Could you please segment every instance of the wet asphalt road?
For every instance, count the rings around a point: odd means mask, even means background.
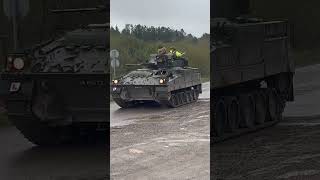
[[[111,103],[111,179],[118,180],[126,179],[139,180],[150,179],[155,180],[159,179],[163,180],[170,179],[176,180],[191,179],[209,179],[209,169],[210,163],[209,158],[210,154],[209,149],[210,136],[209,133],[210,87],[209,83],[203,83],[203,93],[200,97],[198,102],[174,109],[155,105],[150,105],[129,109],[120,109],[115,103]]]
[[[0,179],[5,180],[77,180],[81,179],[85,180],[105,180],[107,165],[107,155],[106,148],[101,146],[92,147],[84,146],[71,147],[51,148],[40,148],[30,143],[13,127],[0,128],[0,140],[1,144],[0,149]]]
[[[218,144],[212,147],[212,167],[213,172],[212,177],[217,180],[228,179],[277,180],[302,180],[306,179],[315,180],[320,180],[320,85],[320,65],[316,65],[297,69],[295,80],[295,102],[288,103],[285,111],[283,120],[277,125],[255,133],[250,134]]]

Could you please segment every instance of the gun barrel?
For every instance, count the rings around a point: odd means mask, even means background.
[[[100,12],[107,11],[107,8],[104,6],[100,6],[102,7],[91,8],[87,8],[71,9],[55,9],[50,11],[53,13],[66,13],[81,12],[93,12],[97,11]]]
[[[142,64],[124,64],[127,66],[140,66],[144,64]]]

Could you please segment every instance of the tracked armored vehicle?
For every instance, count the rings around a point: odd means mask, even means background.
[[[274,124],[280,121],[286,102],[294,100],[293,87],[294,63],[289,58],[289,24],[285,21],[266,21],[254,18],[220,18],[216,17],[211,20],[211,30],[212,34],[211,45],[211,111],[212,115],[211,120],[211,135],[213,138],[213,143],[248,132],[257,130]]]
[[[170,107],[177,107],[197,101],[199,94],[202,93],[201,84],[201,76],[199,70],[195,68],[188,67],[186,61],[183,59],[178,59],[174,60],[167,54],[168,60],[164,63],[159,61],[158,55],[152,55],[148,63],[140,64],[139,65],[145,68],[135,70],[117,79],[112,81],[111,90],[112,98],[120,107],[124,108],[131,107],[140,103],[151,101],[157,102],[161,104],[167,105]]]
[[[109,115],[107,106],[108,98],[107,94],[109,89],[107,85],[109,75],[107,65],[109,34],[109,24],[95,24],[66,33],[62,36],[53,39],[35,46],[26,50],[9,54],[7,58],[6,68],[2,74],[2,78],[9,81],[10,87],[7,102],[7,108],[9,120],[19,129],[26,138],[35,144],[40,145],[57,145],[70,143],[89,136],[95,133],[100,132],[106,136],[109,125],[108,119]],[[67,10],[61,10],[62,12],[77,11],[76,9],[69,9]],[[81,9],[78,11],[91,11],[97,9]]]

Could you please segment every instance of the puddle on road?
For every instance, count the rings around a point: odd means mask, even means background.
[[[302,161],[307,161],[308,159],[308,161],[316,158],[320,158],[320,154],[308,154],[304,155],[291,158],[283,162],[285,164],[300,163],[304,162]]]
[[[283,121],[278,124],[280,126],[320,126],[320,115],[312,115],[308,116],[284,116],[284,121]]]
[[[283,179],[296,178],[298,179],[299,176],[299,179],[302,179],[302,176],[311,176],[315,175],[320,174],[320,170],[305,170],[303,171],[297,171],[289,172],[280,176],[276,177],[279,179]]]
[[[318,123],[311,123],[305,122],[307,123],[279,123],[278,126],[307,126],[305,127],[309,126],[307,127],[314,126],[320,126],[320,122]]]

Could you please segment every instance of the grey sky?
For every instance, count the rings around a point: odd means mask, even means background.
[[[198,37],[199,37],[204,33],[210,33],[210,0],[111,0],[111,8],[110,6],[111,14],[111,25],[113,26],[117,25],[121,30],[127,24],[134,24],[132,25],[140,24],[148,26],[163,26],[168,27],[179,30],[184,29],[186,33],[190,33]]]

